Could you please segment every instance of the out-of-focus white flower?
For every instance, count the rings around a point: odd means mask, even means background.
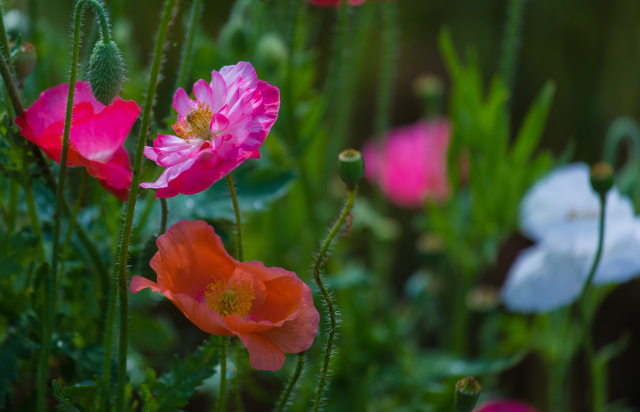
[[[600,207],[598,198],[589,185],[589,167],[585,164],[572,164],[557,169],[536,184],[525,196],[521,205],[520,225],[523,233],[539,243],[522,252],[511,268],[501,292],[501,300],[509,310],[516,312],[545,312],[572,303],[579,295],[594,259],[597,246]],[[603,253],[593,280],[595,284],[620,283],[627,281],[640,273],[640,220],[634,216],[632,203],[615,188],[608,191],[605,218],[605,232]]]

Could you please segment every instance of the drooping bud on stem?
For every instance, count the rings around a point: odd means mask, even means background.
[[[593,189],[601,197],[605,197],[607,192],[611,189],[614,183],[614,175],[612,167],[608,163],[604,162],[599,162],[591,167],[590,182]]]
[[[364,171],[364,161],[360,151],[353,149],[347,149],[339,154],[339,159],[338,163],[339,173],[343,181],[349,190],[352,190],[362,178]]]
[[[441,115],[444,92],[444,83],[438,76],[427,74],[423,74],[414,81],[413,88],[416,95],[422,99],[426,117],[435,117]]]
[[[122,86],[124,79],[124,66],[120,52],[114,41],[108,41],[102,40],[97,42],[89,59],[88,78],[94,97],[101,103],[105,105],[110,105],[118,95]]]
[[[455,400],[456,412],[471,412],[478,400],[481,390],[480,384],[472,377],[466,377],[456,383]]]

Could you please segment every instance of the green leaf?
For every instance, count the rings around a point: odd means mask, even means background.
[[[521,127],[512,150],[512,164],[515,166],[524,164],[531,155],[539,143],[549,112],[555,91],[555,85],[552,81],[546,83],[544,87],[529,110]]]
[[[204,380],[212,376],[215,372],[215,368],[218,364],[217,347],[218,339],[212,336],[209,340],[195,350],[192,354],[188,355],[181,361],[175,356],[172,366],[171,371],[156,379],[156,373],[149,369],[146,373],[146,381],[141,386],[141,396],[144,404],[143,411],[172,411],[184,406]]]
[[[251,170],[243,168],[233,175],[235,188],[239,207],[242,212],[265,210],[270,204],[286,195],[296,176],[293,170],[278,171],[274,170]],[[202,192],[188,196],[181,195],[168,199],[169,211],[172,220],[189,219],[208,219],[215,220],[222,219],[234,221],[235,216],[226,179],[221,179],[210,188]]]
[[[57,405],[57,409],[64,412],[82,412],[72,404],[65,396],[59,386],[55,379],[52,384],[54,395],[61,403]]]
[[[456,378],[468,376],[479,377],[485,375],[497,374],[518,364],[525,356],[526,352],[517,353],[509,356],[492,359],[469,359],[461,358],[441,353],[431,352],[422,356],[419,361],[424,369],[430,380],[435,380],[445,378]]]

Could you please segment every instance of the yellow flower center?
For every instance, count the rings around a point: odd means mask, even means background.
[[[197,108],[190,110],[186,116],[183,122],[176,123],[175,128],[177,135],[186,140],[197,138],[197,139],[208,140],[211,136],[210,125],[213,115],[209,107],[206,103],[198,103]]]
[[[251,287],[246,281],[234,282],[228,282],[224,280],[220,280],[216,282],[209,284],[205,293],[205,297],[208,305],[212,310],[224,317],[236,314],[242,317],[247,316],[251,307],[251,304],[255,297]]]

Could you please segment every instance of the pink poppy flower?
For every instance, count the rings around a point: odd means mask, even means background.
[[[178,136],[160,134],[151,147],[145,147],[144,155],[166,169],[155,183],[142,183],[141,187],[157,189],[156,197],[165,198],[183,194],[193,194],[203,191],[249,158],[260,158],[259,149],[277,118],[280,102],[278,88],[258,79],[252,64],[241,62],[236,65],[223,67],[219,72],[213,70],[210,84],[201,79],[194,84],[193,89],[196,100],[192,100],[181,87],[174,95],[173,105],[178,114],[177,123],[172,127]]]
[[[189,320],[205,332],[220,336],[238,336],[249,352],[251,366],[261,370],[279,370],[286,360],[284,353],[298,353],[307,349],[311,346],[318,332],[319,314],[314,306],[311,290],[295,273],[276,267],[268,268],[260,261],[238,262],[227,254],[220,238],[206,222],[182,220],[171,227],[156,240],[159,250],[149,263],[157,274],[157,283],[139,276],[133,276],[130,286],[131,293],[136,293],[145,288],[161,293],[175,304]]]
[[[472,412],[538,412],[536,409],[525,403],[519,401],[511,400],[498,399],[494,399],[486,402],[481,405]]]
[[[72,126],[70,132],[70,142],[67,163],[70,167],[85,166],[89,174],[98,179],[101,185],[122,201],[127,200],[132,178],[131,168],[128,155],[123,144],[140,111],[140,107],[134,101],[125,101],[118,97],[111,105],[105,106],[94,99],[88,82],[77,82],[72,115]],[[59,163],[61,158],[63,133],[69,84],[62,84],[42,92],[39,99],[17,118],[15,122],[21,130],[21,135],[41,148],[49,158]]]
[[[374,141],[370,141],[363,149],[363,155],[365,162],[365,177],[369,180],[378,184],[385,195],[393,202],[401,206],[414,207],[420,207],[425,199],[433,199],[439,201],[445,200],[449,194],[449,187],[447,171],[447,156],[449,141],[449,124],[445,118],[431,121],[423,120],[413,125],[390,130],[378,153]]]

